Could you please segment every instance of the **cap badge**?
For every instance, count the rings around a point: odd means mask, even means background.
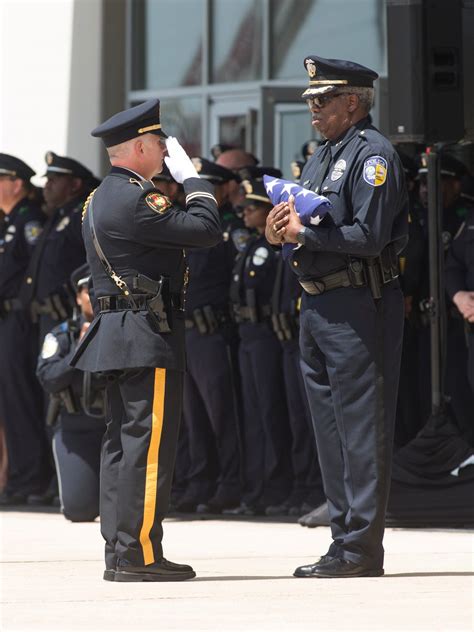
[[[146,195],[145,200],[148,206],[155,212],[161,214],[165,213],[168,209],[172,207],[171,201],[165,196],[155,192],[151,192]]]
[[[202,170],[202,162],[200,158],[193,157],[192,160],[197,172],[200,173]]]
[[[315,77],[317,73],[316,65],[314,61],[311,59],[307,59],[305,63],[308,73],[308,74],[311,79]]]
[[[253,187],[249,180],[244,180],[242,183],[242,185],[247,195],[253,193]]]

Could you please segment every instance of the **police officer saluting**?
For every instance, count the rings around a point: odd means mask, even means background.
[[[85,371],[109,372],[117,378],[108,388],[110,415],[103,446],[101,469],[101,529],[105,542],[106,571],[103,579],[119,581],[180,581],[196,576],[191,566],[170,563],[162,555],[162,523],[167,510],[181,413],[183,373],[185,367],[183,294],[186,274],[183,248],[213,246],[222,238],[213,186],[200,180],[192,163],[176,139],[166,137],[161,128],[158,99],[153,99],[111,117],[91,133],[104,140],[112,166],[111,171],[85,205],[83,234],[93,282],[96,316],[78,348],[71,364]],[[186,211],[179,210],[149,181],[161,168],[167,148],[166,163],[174,179],[185,186]]]
[[[24,274],[39,239],[45,218],[38,206],[29,199],[32,189],[30,179],[34,174],[33,170],[21,160],[8,154],[0,154],[0,208],[6,215],[0,227],[0,414],[5,424],[8,455],[8,483],[0,499],[2,505],[19,504],[25,502],[28,495],[42,493],[48,484],[51,473],[48,456],[47,441],[41,414],[43,398],[41,388],[35,376],[35,369],[38,352],[38,330],[31,325],[28,314],[18,297]]]
[[[369,121],[368,116],[372,103],[375,72],[350,61],[330,60],[311,55],[303,61],[310,78],[309,88],[302,94],[309,104],[313,124],[328,140],[305,165],[300,182],[302,186],[327,196],[333,206],[319,226],[303,227],[292,201],[276,205],[268,217],[266,235],[274,245],[281,240],[301,246],[291,254],[291,265],[304,290],[300,320],[300,344],[303,372],[315,429],[324,487],[327,498],[333,542],[318,562],[297,568],[294,574],[298,577],[353,577],[382,575],[384,552],[382,544],[385,514],[390,482],[391,459],[403,325],[403,298],[397,278],[397,254],[406,242],[408,211],[403,169],[394,148]]]

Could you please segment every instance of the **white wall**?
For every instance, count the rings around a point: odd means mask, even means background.
[[[94,171],[98,172],[100,148],[97,141],[90,137],[90,130],[100,122],[100,107],[102,8],[102,0],[0,0],[0,152],[10,153],[23,159],[41,175],[45,170],[44,155],[47,150],[78,159]]]

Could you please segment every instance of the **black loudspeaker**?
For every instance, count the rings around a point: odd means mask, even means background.
[[[387,0],[388,71],[389,119],[389,135],[393,142],[413,142],[430,144],[436,142],[455,142],[465,138],[463,58],[463,29],[462,24],[463,0]]]

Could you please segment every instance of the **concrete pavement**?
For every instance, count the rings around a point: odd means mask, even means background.
[[[71,524],[56,512],[9,511],[1,513],[1,630],[161,630],[346,630],[461,631],[473,629],[473,531],[387,529],[385,541],[386,555],[385,577],[342,580],[297,579],[291,576],[295,566],[313,561],[328,548],[329,536],[328,528],[307,529],[293,523],[246,520],[166,520],[165,525],[165,554],[171,561],[191,563],[199,575],[196,579],[182,583],[115,583],[103,581],[102,543],[98,523]]]

